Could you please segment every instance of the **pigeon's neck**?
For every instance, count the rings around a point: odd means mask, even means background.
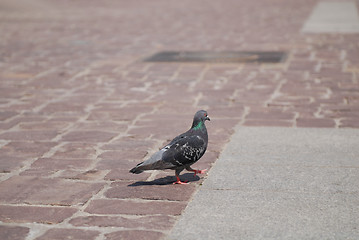
[[[191,128],[195,130],[199,130],[204,128],[205,126],[203,122],[204,121],[194,121]]]

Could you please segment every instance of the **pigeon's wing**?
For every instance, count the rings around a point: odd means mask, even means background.
[[[135,173],[140,173],[146,170],[176,169],[189,165],[194,163],[201,158],[206,150],[207,144],[207,137],[206,139],[190,130],[176,137],[167,145],[158,151],[154,154],[147,160],[143,162],[138,164],[137,166],[130,170],[130,172]]]
[[[206,150],[206,144],[205,140],[201,137],[197,135],[188,135],[182,134],[174,139],[167,147],[169,147],[163,154],[162,158],[164,162],[168,162],[178,167],[184,166],[189,164],[193,164],[195,162],[200,159]]]
[[[165,152],[169,150],[170,147],[167,145],[155,153],[147,160],[143,162],[138,164],[135,168],[131,169],[130,172],[137,173],[141,173],[142,171],[149,170],[156,170],[167,169],[177,167],[170,162],[163,161],[163,156]]]

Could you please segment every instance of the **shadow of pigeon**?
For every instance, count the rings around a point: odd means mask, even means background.
[[[174,176],[167,176],[165,177],[159,178],[152,181],[139,181],[128,185],[128,186],[133,187],[147,185],[168,185],[172,184],[176,181],[176,177]],[[181,178],[181,180],[191,182],[199,181],[200,179],[200,177],[196,175],[195,177],[193,173],[185,173],[180,176]]]

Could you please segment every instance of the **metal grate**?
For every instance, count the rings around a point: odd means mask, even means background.
[[[286,58],[286,52],[272,51],[265,52],[255,51],[251,52],[241,51],[227,51],[223,52],[201,51],[183,51],[179,52],[173,51],[163,51],[155,54],[149,57],[144,59],[143,61],[148,62],[197,62],[220,63],[276,63],[283,62]]]

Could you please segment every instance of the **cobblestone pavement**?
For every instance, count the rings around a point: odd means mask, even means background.
[[[159,239],[167,235],[205,176],[195,177],[187,172],[181,176],[193,182],[185,186],[169,184],[175,179],[173,171],[145,173],[138,175],[128,173],[129,169],[154,152],[174,136],[188,129],[196,109],[207,109],[212,121],[207,123],[210,139],[208,151],[195,167],[210,168],[229,139],[235,125],[259,126],[359,128],[359,104],[359,51],[358,34],[305,34],[300,31],[317,1],[308,0],[206,1],[175,0],[97,1],[80,0],[20,1],[0,0],[0,7],[0,194],[0,239]],[[140,60],[160,50],[204,50],[285,51],[288,55],[285,61],[277,64],[173,63],[145,63]]]

